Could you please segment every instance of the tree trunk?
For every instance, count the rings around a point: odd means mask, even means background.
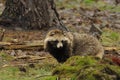
[[[116,5],[120,4],[120,0],[115,0],[116,4]]]
[[[25,29],[41,29],[46,28],[48,29],[54,26],[62,29],[67,30],[66,27],[64,27],[60,19],[59,20],[59,16],[56,10],[56,9],[55,5],[54,0],[6,0],[5,8],[1,16],[0,17],[0,24],[4,25],[8,27],[19,27]]]

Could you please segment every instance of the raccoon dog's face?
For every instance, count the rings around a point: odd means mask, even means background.
[[[69,45],[70,46],[71,45],[71,41],[69,37],[70,36],[66,36],[68,35],[64,32],[58,29],[54,30],[51,30],[47,35],[44,41],[44,48],[46,49],[48,46],[49,44],[49,47],[56,49],[59,49],[64,48]]]

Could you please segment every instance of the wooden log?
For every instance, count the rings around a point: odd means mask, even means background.
[[[27,41],[22,43],[24,44],[19,43],[21,44],[17,43],[4,42],[0,42],[0,47],[1,45],[2,49],[9,50],[19,50],[17,49],[26,50],[43,50],[43,40],[39,40],[41,41]]]

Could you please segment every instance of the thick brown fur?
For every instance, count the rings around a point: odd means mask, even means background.
[[[103,57],[104,53],[103,47],[102,46],[98,40],[94,37],[90,35],[86,34],[81,34],[68,32],[64,32],[58,29],[54,29],[56,30],[51,30],[46,36],[45,40],[44,41],[44,49],[49,52],[50,52],[51,55],[56,58],[58,62],[65,62],[70,56],[79,55],[83,56],[90,55],[95,56],[101,59]]]

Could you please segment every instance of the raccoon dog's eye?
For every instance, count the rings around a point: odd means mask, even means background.
[[[63,44],[67,44],[67,41],[62,41]]]
[[[57,44],[58,43],[57,39],[56,41],[50,41],[47,43],[52,44]]]
[[[54,43],[58,43],[57,39],[56,41],[55,39]]]

